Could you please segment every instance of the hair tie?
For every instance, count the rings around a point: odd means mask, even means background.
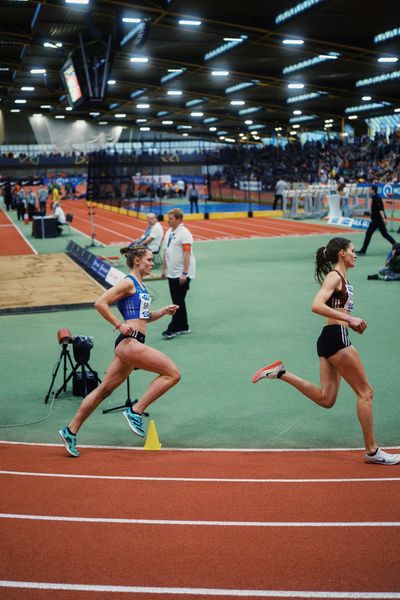
[[[328,246],[324,246],[323,249],[323,256],[326,257],[327,247]]]

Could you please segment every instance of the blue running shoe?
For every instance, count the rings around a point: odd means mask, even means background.
[[[75,457],[79,457],[80,453],[76,447],[76,436],[71,433],[67,427],[62,428],[64,429],[59,430],[59,434],[61,437],[67,451],[71,456]]]
[[[132,432],[141,437],[145,437],[145,432],[143,428],[143,421],[141,415],[137,414],[138,413],[133,412],[131,408],[127,408],[123,413],[127,420],[130,428]]]

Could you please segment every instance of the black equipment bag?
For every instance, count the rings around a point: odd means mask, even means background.
[[[89,371],[85,370],[86,384],[86,393],[83,379],[83,375],[82,371],[78,371],[74,372],[73,377],[73,395],[76,396],[85,397],[85,395],[89,393],[97,387],[99,382],[97,372],[93,371],[93,373]]]

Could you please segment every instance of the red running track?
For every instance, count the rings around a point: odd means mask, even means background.
[[[33,248],[23,236],[4,210],[0,208],[0,256],[23,255],[30,255],[37,254]],[[31,223],[26,226],[30,231],[32,227]]]
[[[230,239],[299,236],[321,234],[336,234],[340,232],[348,231],[348,229],[335,227],[325,224],[317,224],[304,221],[292,221],[270,217],[250,218],[236,218],[186,221],[196,241],[216,239]],[[145,226],[145,221],[129,216],[122,215],[99,208],[94,208],[93,231],[97,241],[107,245],[118,244],[137,238],[143,233]],[[85,201],[63,201],[64,212],[70,212],[74,215],[73,226],[81,232],[88,236],[92,235],[92,225],[88,207]],[[162,223],[164,230],[168,227],[166,221]]]
[[[265,452],[162,451],[156,452],[122,449],[83,448],[80,460],[68,458],[62,447],[0,443],[2,492],[0,503],[0,524],[3,543],[0,558],[0,596],[12,600],[19,598],[136,598],[212,598],[250,597],[287,598],[400,598],[400,467],[386,467],[363,464],[361,451]]]

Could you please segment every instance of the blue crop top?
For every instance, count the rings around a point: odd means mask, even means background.
[[[118,301],[117,306],[124,320],[135,319],[150,319],[150,314],[151,298],[146,288],[141,286],[135,277],[129,274],[126,278],[130,278],[133,282],[136,290],[134,294],[126,297]]]
[[[334,269],[334,271],[338,273],[340,277],[342,282],[342,286],[340,290],[333,293],[326,303],[330,307],[335,309],[338,308],[344,308],[349,311],[353,311],[353,286],[349,284],[338,270]]]

